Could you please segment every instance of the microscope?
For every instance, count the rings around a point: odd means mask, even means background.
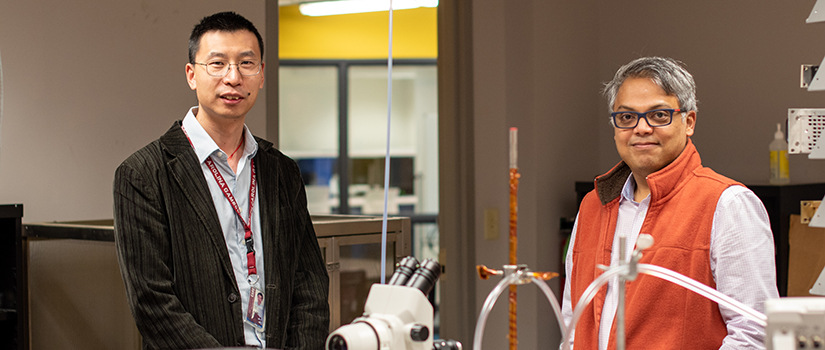
[[[325,346],[326,350],[428,350],[432,349],[461,350],[462,346],[459,342],[448,340],[433,341],[432,333],[433,327],[433,308],[426,296],[430,293],[440,275],[441,267],[435,260],[425,259],[420,263],[413,257],[409,256],[402,259],[398,264],[396,270],[387,284],[374,284],[371,288],[366,302],[364,315],[357,318],[352,322],[337,329],[329,335]]]

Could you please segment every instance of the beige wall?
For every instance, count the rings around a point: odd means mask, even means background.
[[[597,170],[598,147],[592,121],[599,111],[594,102],[596,98],[597,30],[593,1],[524,1],[515,6],[509,1],[473,1],[474,138],[475,186],[475,263],[499,268],[508,261],[508,128],[518,127],[518,166],[520,171],[518,213],[518,262],[527,264],[533,271],[559,271],[559,218],[575,214],[574,181],[591,178]],[[547,301],[534,285],[519,287],[518,329],[520,347],[527,349],[547,348],[560,337],[557,324]],[[507,299],[501,297],[488,320],[483,348],[507,349]],[[499,210],[499,238],[492,240],[483,239],[484,209]],[[476,317],[487,295],[500,280],[481,281],[471,273],[475,285]],[[559,288],[557,278],[549,285]],[[461,339],[469,345],[470,339],[465,336]],[[441,334],[448,338],[456,336]]]
[[[197,101],[185,81],[184,66],[187,62],[187,44],[189,32],[201,17],[222,10],[235,10],[249,18],[263,31],[264,23],[264,3],[260,1],[236,1],[230,5],[220,1],[171,1],[152,0],[127,2],[69,1],[12,1],[0,2],[0,56],[3,72],[3,110],[0,123],[0,195],[3,203],[24,203],[25,221],[105,219],[112,216],[111,182],[115,167],[131,153],[161,135]],[[264,134],[266,105],[262,98],[250,114],[247,122],[255,133]]]
[[[815,0],[784,2],[763,0],[755,1],[665,1],[641,0],[631,7],[604,0],[598,10],[601,22],[599,36],[599,79],[608,80],[618,66],[640,55],[655,55],[672,56],[685,62],[697,81],[698,114],[696,134],[693,138],[707,167],[746,183],[766,183],[769,176],[768,145],[772,139],[777,123],[784,123],[788,107],[825,107],[825,92],[812,92],[799,88],[800,64],[819,64],[825,54],[825,24],[805,24]],[[825,178],[825,161],[807,159],[807,155],[790,155],[790,174],[793,183],[820,182]],[[605,169],[618,159],[610,139],[612,131],[605,122],[601,129],[603,143],[600,147],[600,166]],[[615,19],[624,17],[644,19],[645,27],[634,25],[609,25]]]

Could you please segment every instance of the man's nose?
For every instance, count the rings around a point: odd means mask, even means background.
[[[642,133],[640,134],[650,133],[653,131],[653,127],[649,124],[646,118],[640,118],[634,130],[635,133]]]
[[[242,75],[240,74],[239,65],[230,64],[227,72],[223,79],[229,84],[234,85],[238,85],[242,79]]]

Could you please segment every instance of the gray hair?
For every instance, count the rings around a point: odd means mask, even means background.
[[[619,88],[627,78],[648,78],[664,90],[666,94],[676,96],[679,103],[679,107],[684,110],[697,110],[697,101],[695,95],[695,83],[693,77],[684,67],[682,62],[670,58],[654,57],[643,57],[634,60],[620,68],[616,73],[612,81],[606,83],[602,92],[608,101],[608,110],[612,112]]]

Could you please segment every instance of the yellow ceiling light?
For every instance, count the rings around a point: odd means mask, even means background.
[[[437,7],[439,0],[342,0],[336,1],[323,1],[299,4],[300,13],[306,16],[324,16],[349,14],[369,12],[388,11],[391,1],[393,10],[413,9],[423,7]]]

